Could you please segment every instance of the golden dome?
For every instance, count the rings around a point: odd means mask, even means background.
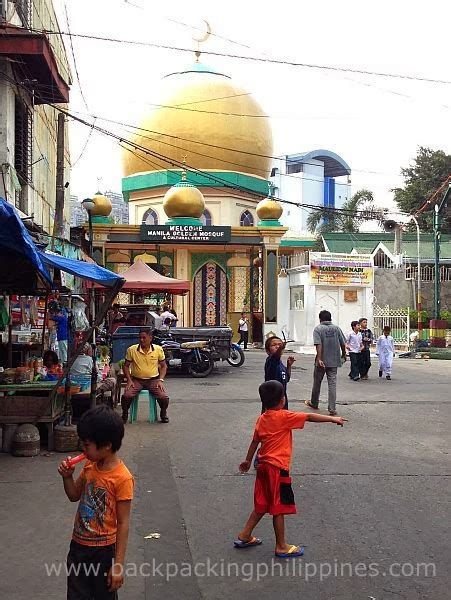
[[[163,199],[163,208],[166,214],[170,218],[183,217],[187,217],[199,219],[205,209],[205,205],[204,198],[200,190],[185,180],[183,179],[167,191]]]
[[[185,154],[189,166],[197,169],[235,171],[267,178],[270,172],[272,150],[272,133],[269,120],[256,100],[242,88],[234,84],[228,76],[215,72],[197,62],[190,70],[169,75],[164,80],[163,98],[160,105],[142,122],[141,127],[145,130],[133,138],[133,142],[166,158],[124,151],[123,156],[123,168],[125,176],[141,172],[164,170],[179,165]]]
[[[260,201],[255,209],[260,220],[264,221],[267,220],[278,220],[281,216],[283,212],[283,209],[279,202],[267,198]]]
[[[105,196],[99,192],[92,197],[92,199],[95,205],[91,212],[91,216],[100,216],[105,217],[109,216],[112,210],[112,204],[110,200]]]

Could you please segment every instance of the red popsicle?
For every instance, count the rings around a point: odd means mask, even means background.
[[[86,459],[86,455],[83,453],[66,461],[68,468],[71,468],[80,462],[81,462]]]

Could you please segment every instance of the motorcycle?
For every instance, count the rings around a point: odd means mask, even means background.
[[[236,343],[232,343],[230,349],[230,355],[226,360],[230,365],[235,367],[239,367],[243,364],[245,360],[245,356],[243,351],[240,346]]]
[[[178,342],[171,338],[171,334],[165,334],[154,332],[154,342],[161,345],[164,351],[168,368],[170,371],[181,370],[185,371],[191,376],[195,378],[202,378],[206,377],[212,372],[214,364],[211,354],[211,345],[209,341]]]

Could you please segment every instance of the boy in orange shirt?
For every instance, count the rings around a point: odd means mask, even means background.
[[[297,513],[289,473],[292,451],[292,429],[303,429],[306,421],[335,423],[342,426],[346,419],[339,417],[282,410],[285,404],[285,393],[283,385],[279,381],[271,380],[260,385],[259,391],[265,412],[258,418],[255,428],[254,435],[245,460],[239,467],[241,474],[248,471],[257,448],[261,444],[254,491],[254,508],[245,526],[234,541],[235,548],[246,548],[262,544],[262,540],[253,536],[252,532],[266,512],[272,515],[275,534],[275,556],[281,558],[289,558],[302,556],[305,549],[301,546],[293,545],[285,543],[284,515]]]
[[[132,475],[116,453],[120,448],[124,433],[124,426],[121,417],[114,411],[103,404],[86,412],[79,421],[77,428],[87,460],[81,473],[75,482],[73,478],[74,467],[63,461],[57,470],[63,478],[65,492],[71,502],[79,501],[67,563],[68,570],[67,587],[67,600],[117,600],[117,588],[122,587],[125,554],[128,537],[130,512],[134,483]]]

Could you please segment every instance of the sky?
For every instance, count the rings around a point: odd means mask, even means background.
[[[392,73],[451,81],[449,42],[451,4],[438,0],[421,1],[386,0],[370,3],[359,0],[324,0],[320,3],[301,1],[264,3],[255,0],[218,2],[199,0],[156,3],[151,0],[54,0],[61,31],[67,31],[66,8],[71,33],[155,43],[194,49],[193,35],[198,33],[204,18],[210,23],[213,34],[202,47],[210,51],[293,61],[312,64]],[[372,190],[378,207],[393,207],[391,188],[402,185],[399,169],[410,165],[420,145],[451,152],[451,85],[282,65],[203,55],[203,62],[226,73],[253,94],[271,119],[275,156],[323,148],[336,152],[352,167],[352,192],[365,187]],[[138,125],[160,100],[161,81],[165,74],[189,66],[195,57],[190,53],[128,44],[73,38],[73,56],[67,36],[65,43],[74,78],[71,90],[70,111],[98,124],[124,136],[126,131],[99,119],[104,118]],[[70,129],[72,167],[70,192],[82,199],[100,190],[121,191],[121,149],[117,142],[72,121]],[[76,78],[74,55],[80,82]]]

